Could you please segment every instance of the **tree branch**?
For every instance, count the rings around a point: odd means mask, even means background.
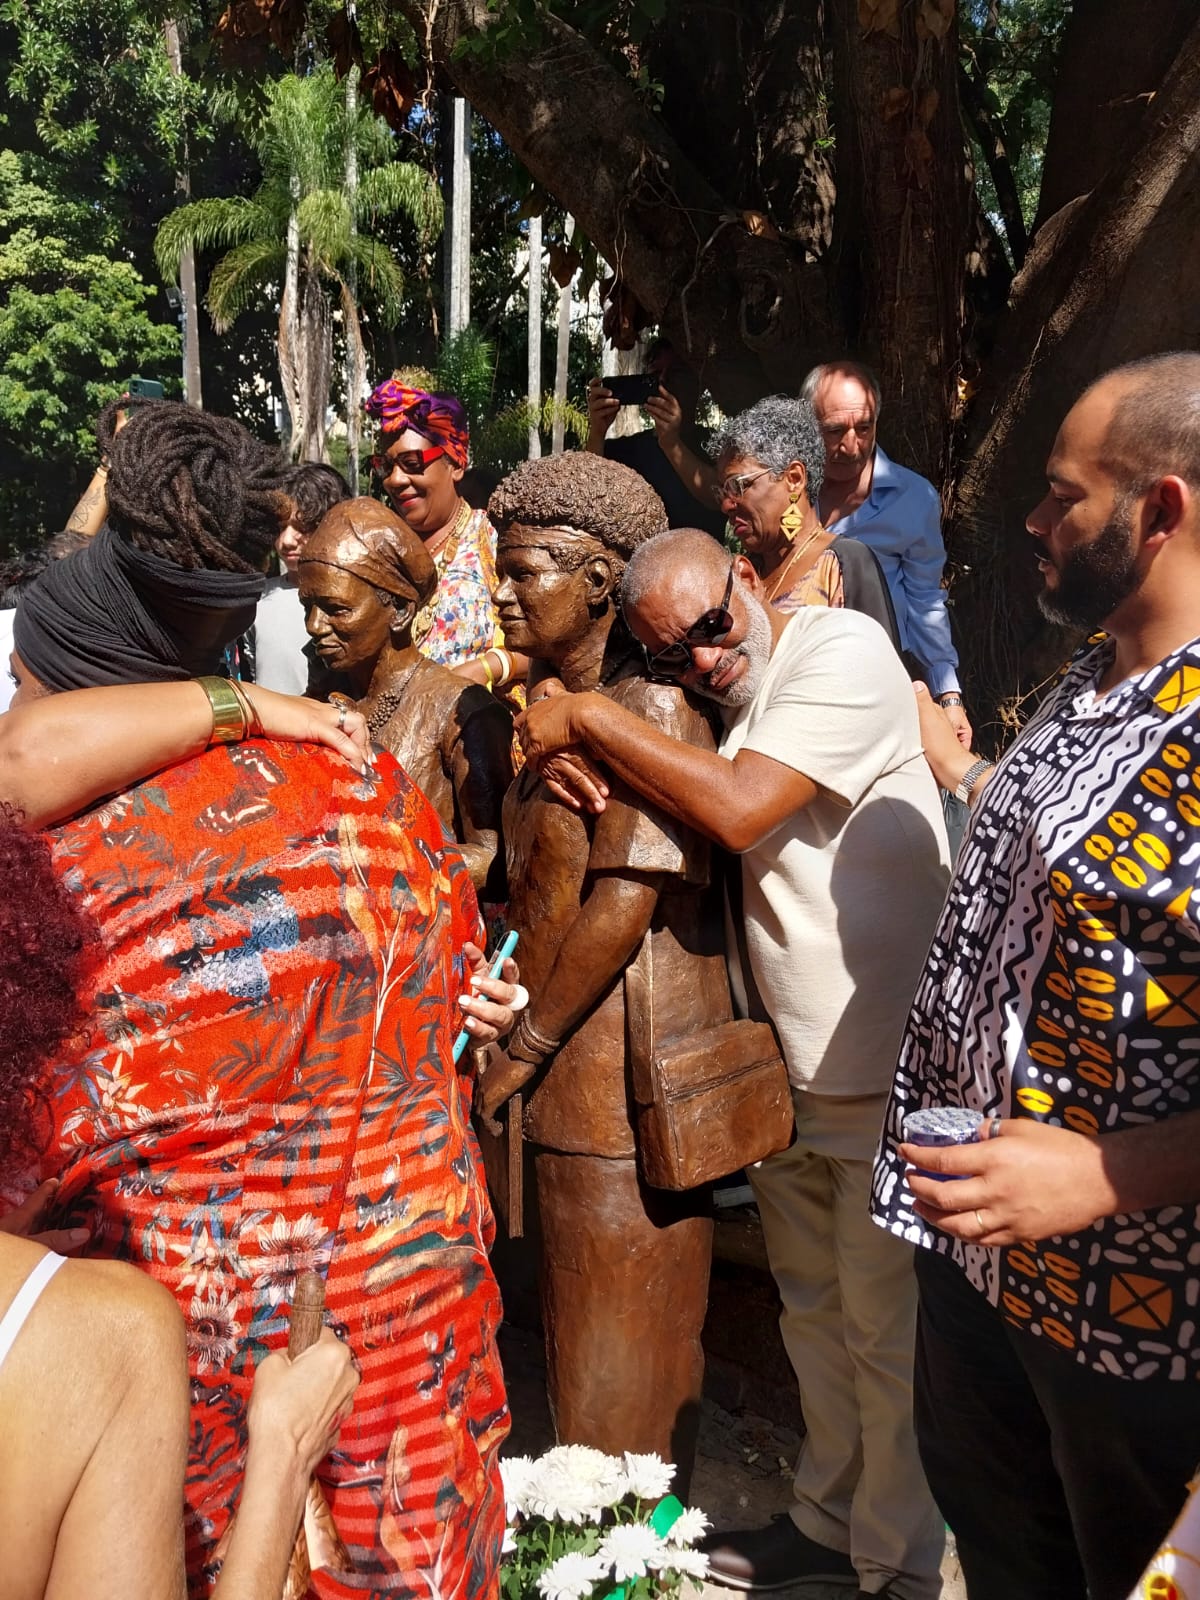
[[[1002,129],[993,116],[988,102],[986,86],[978,77],[978,63],[973,61],[970,69],[960,63],[959,82],[961,101],[967,113],[973,133],[981,148],[994,186],[1014,269],[1019,271],[1027,253],[1028,239],[1016,183],[1009,159]]]

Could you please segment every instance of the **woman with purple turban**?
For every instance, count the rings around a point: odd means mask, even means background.
[[[437,588],[417,615],[412,637],[423,655],[455,670],[459,675],[497,691],[526,679],[528,658],[504,648],[493,596],[497,587],[496,534],[484,509],[474,509],[462,496],[459,488],[468,460],[469,425],[463,406],[454,396],[427,393],[393,378],[376,387],[366,404],[367,414],[375,420],[381,439],[371,462],[395,511],[422,539],[437,568]]]

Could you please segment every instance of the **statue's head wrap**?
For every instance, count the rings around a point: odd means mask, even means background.
[[[368,496],[340,502],[329,511],[304,546],[299,560],[300,571],[317,563],[338,568],[384,592],[423,605],[433,593],[437,583],[437,570],[421,538],[394,511]]]

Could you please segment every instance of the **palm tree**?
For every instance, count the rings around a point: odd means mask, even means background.
[[[436,236],[442,221],[441,195],[431,175],[414,163],[392,160],[392,137],[383,122],[343,93],[328,65],[305,77],[287,75],[268,86],[263,118],[248,134],[262,167],[262,181],[253,195],[197,200],[176,209],[159,226],[155,248],[160,273],[172,283],[183,250],[224,250],[210,273],[206,303],[218,332],[226,332],[241,312],[267,295],[279,301],[278,357],[281,388],[290,419],[290,446],[294,460],[321,460],[325,454],[326,419],[333,373],[334,301],[341,310],[343,336],[352,355],[346,372],[364,372],[359,304],[369,302],[384,324],[394,323],[402,306],[405,274],[392,251],[371,233],[374,220],[402,213],[414,222],[423,243]],[[360,168],[355,192],[345,188],[346,146],[352,135]],[[362,396],[348,390],[345,397],[348,418],[356,414]]]

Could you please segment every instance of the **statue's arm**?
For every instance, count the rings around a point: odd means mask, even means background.
[[[466,719],[459,737],[454,740],[447,755],[448,774],[454,793],[461,849],[473,884],[482,897],[495,902],[504,898],[503,860],[499,858],[503,798],[513,778],[511,720],[505,711],[489,699],[488,705]]]
[[[514,1093],[522,1087],[622,973],[648,931],[660,893],[661,875],[630,872],[597,875],[578,915],[565,934],[548,977],[526,1011],[522,1013],[503,1053],[495,1054],[484,1072],[477,1098],[481,1113],[488,1119]]]

